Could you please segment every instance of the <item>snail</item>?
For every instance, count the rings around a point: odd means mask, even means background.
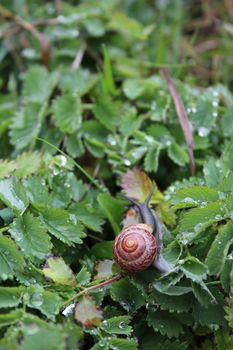
[[[126,197],[129,201],[135,205],[138,210],[143,223],[131,225],[124,228],[117,236],[114,242],[113,251],[114,258],[117,263],[124,271],[131,272],[137,272],[142,271],[151,265],[154,265],[162,274],[167,273],[172,271],[172,267],[164,258],[162,254],[163,246],[162,225],[159,219],[153,210],[149,208],[149,202],[154,191],[154,186],[145,201],[140,203],[133,199]]]

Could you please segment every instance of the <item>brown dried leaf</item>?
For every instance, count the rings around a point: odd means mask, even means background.
[[[115,261],[106,259],[106,260],[101,261],[96,265],[95,269],[97,273],[95,276],[95,279],[103,279],[111,277],[113,273],[112,268],[114,262]]]
[[[103,314],[102,310],[98,307],[97,306],[94,300],[89,296],[84,296],[81,301],[76,304],[75,309],[74,316],[75,320],[82,324],[85,327],[98,326],[100,325],[103,318]]]
[[[140,217],[138,212],[131,207],[126,213],[126,214],[123,220],[122,219],[122,224],[124,228],[130,225],[134,225],[140,223]]]

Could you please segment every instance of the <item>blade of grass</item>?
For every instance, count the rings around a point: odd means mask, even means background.
[[[195,162],[193,152],[194,145],[192,132],[188,118],[181,98],[171,77],[168,71],[168,70],[164,68],[160,70],[161,75],[163,76],[167,84],[167,86],[171,95],[173,99],[178,116],[181,127],[182,128],[185,139],[188,149],[190,163],[190,167],[191,175],[195,175]]]

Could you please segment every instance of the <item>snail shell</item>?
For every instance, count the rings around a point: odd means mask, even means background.
[[[152,233],[152,226],[145,224],[138,224],[136,225],[131,225],[123,229],[120,234],[116,237],[113,248],[113,253],[116,261],[121,268],[126,271],[131,272],[138,272],[144,270],[148,267],[154,262],[157,252],[157,245],[156,240]]]

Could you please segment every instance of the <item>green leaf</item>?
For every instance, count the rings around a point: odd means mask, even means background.
[[[227,137],[232,136],[233,132],[232,127],[232,113],[233,103],[231,102],[232,103],[228,105],[226,110],[222,118],[222,127],[224,136]]]
[[[32,259],[36,257],[39,259],[44,259],[45,257],[50,251],[52,247],[50,240],[50,238],[42,226],[39,220],[30,213],[27,213],[15,219],[9,231],[11,235],[24,253],[24,254]]]
[[[95,302],[91,297],[87,296],[84,296],[86,297],[83,297],[81,301],[80,301],[76,304],[74,317],[76,321],[80,322],[84,327],[99,326],[103,317],[102,309],[101,311],[97,306]]]
[[[163,255],[166,261],[171,263],[175,263],[179,258],[182,253],[183,250],[181,245],[180,245],[178,241],[174,240],[174,241],[167,245],[167,246],[164,250]]]
[[[224,164],[221,160],[216,160],[212,158],[205,163],[203,170],[207,186],[212,187],[216,187],[224,176],[227,170],[226,166]]]
[[[15,173],[13,174],[20,178],[28,176],[28,175],[37,173],[40,170],[42,161],[42,157],[40,153],[38,152],[25,152],[21,154],[20,154],[15,161],[16,169]]]
[[[27,73],[24,85],[24,95],[26,100],[28,101],[42,103],[47,99],[48,99],[52,91],[55,81],[55,75],[54,77],[50,75],[44,67],[40,66],[33,66],[31,67],[30,67]]]
[[[19,252],[15,243],[10,239],[6,237],[2,236],[0,236],[0,278],[4,280],[8,278],[12,278],[18,270],[19,271],[23,271],[24,267],[25,267],[25,263],[23,255]]]
[[[91,254],[95,256],[97,260],[110,259],[114,258],[113,257],[113,241],[108,241],[104,242],[96,243],[91,249]]]
[[[44,206],[45,207],[51,204],[51,198],[48,192],[48,188],[46,185],[45,179],[42,177],[37,176],[33,176],[28,178],[24,182],[24,188],[25,186],[27,196],[30,202],[33,206],[38,207]]]
[[[15,115],[12,122],[11,129],[10,133],[11,143],[15,146],[16,150],[21,150],[30,145],[32,146],[35,142],[36,138],[40,131],[47,107],[47,105],[45,102],[42,106],[40,103],[30,103],[20,109]]]
[[[84,285],[90,282],[91,277],[91,273],[89,272],[85,266],[84,265],[76,276],[77,283],[80,285]]]
[[[25,296],[25,300],[27,305],[32,308],[34,308],[39,310],[46,316],[51,320],[55,320],[55,316],[59,313],[61,305],[61,299],[58,294],[49,291],[45,291],[41,288],[40,288],[33,286],[29,287]]]
[[[174,209],[180,209],[189,207],[204,206],[209,202],[211,202],[219,200],[219,196],[218,192],[214,189],[210,188],[206,186],[191,186],[193,187],[183,188],[178,190],[177,192],[172,195],[171,199],[171,203],[175,205]]]
[[[159,331],[162,335],[170,337],[178,337],[183,331],[182,325],[178,318],[173,314],[168,312],[169,311],[162,311],[158,310],[155,312],[149,312],[148,315],[147,319],[148,325],[153,327],[153,328],[157,333]]]
[[[180,166],[184,166],[189,162],[189,158],[186,150],[180,146],[180,145],[175,142],[171,142],[173,143],[168,147],[168,155],[172,161],[176,164]]]
[[[222,212],[222,201],[216,201],[218,202],[208,203],[204,208],[197,208],[191,209],[185,213],[178,226],[178,229],[182,238],[186,244],[192,241],[198,237],[205,229],[215,223],[224,219]]]
[[[228,173],[226,175],[219,184],[217,188],[219,191],[223,192],[224,195],[224,192],[231,192],[233,189],[233,172],[228,170]]]
[[[201,281],[207,277],[207,266],[200,261],[196,258],[191,256],[183,260],[181,260],[178,262],[182,265],[180,267],[182,271],[183,271],[187,278],[191,278],[190,279],[195,282]]]
[[[193,293],[199,302],[202,306],[206,307],[210,304],[212,304],[216,303],[216,299],[215,298],[205,283],[203,281],[198,283],[192,282]]]
[[[0,328],[3,327],[11,325],[16,323],[22,318],[23,314],[22,310],[21,310],[17,309],[19,310],[14,310],[6,314],[0,314]]]
[[[76,131],[80,128],[82,119],[82,110],[81,101],[79,97],[78,96],[70,95],[63,95],[58,97],[57,97],[55,101],[53,102],[52,109],[54,116],[56,125],[62,130],[60,131],[66,132],[70,134]]]
[[[197,102],[196,108],[196,112],[191,114],[191,120],[193,124],[198,130],[198,134],[203,137],[208,135],[215,121],[215,119],[213,115],[214,111],[213,102],[213,97],[211,93],[208,92],[204,94],[200,94],[200,95]]]
[[[110,59],[108,53],[108,52],[105,46],[103,47],[104,59],[104,81],[106,86],[107,92],[108,90],[110,94],[116,95],[117,92],[116,89],[114,82],[112,70]]]
[[[138,349],[138,345],[136,341],[135,343],[135,340],[116,338],[110,337],[109,342],[113,349],[115,348],[123,350],[136,350]]]
[[[233,339],[232,335],[229,330],[225,329],[220,329],[222,330],[218,330],[215,334],[215,339],[217,347],[217,350],[223,350],[232,349],[233,347]]]
[[[221,293],[216,289],[214,290],[212,289],[211,291],[217,301],[217,303],[203,306],[198,302],[193,303],[193,315],[196,321],[200,324],[204,326],[209,326],[212,330],[215,329],[220,326],[224,326],[226,325],[224,309],[223,310],[224,301]]]
[[[141,40],[144,39],[143,30],[141,23],[134,19],[127,16],[125,13],[121,12],[116,12],[112,14],[110,23],[108,25],[110,29],[118,31],[124,36],[128,37],[129,38],[133,38]]]
[[[1,180],[0,183],[0,200],[8,206],[13,209],[13,210],[16,214],[20,214],[24,212],[26,209],[28,205],[28,201],[24,191],[23,187],[19,181],[15,178],[11,178],[9,179]]]
[[[225,292],[229,292],[229,291],[231,287],[231,277],[233,269],[233,264],[232,260],[226,260],[225,264],[220,274],[220,278],[221,284],[223,287],[225,291]]]
[[[155,143],[150,146],[149,147],[146,156],[144,160],[144,166],[146,171],[149,172],[156,172],[158,168],[158,164],[159,156],[161,149],[162,148],[160,144],[156,143]]]
[[[41,209],[40,212],[41,221],[49,232],[57,238],[63,242],[70,246],[74,243],[81,244],[82,242],[81,238],[85,237],[81,224],[76,222],[76,223],[71,220],[70,215],[66,210],[58,208],[49,208],[45,209]]]
[[[86,70],[80,68],[75,70],[69,68],[65,68],[60,77],[59,85],[62,91],[66,93],[75,94],[79,96],[85,95],[96,83],[98,78],[97,75],[91,74],[88,70],[84,69]]]
[[[64,261],[62,258],[61,258],[52,257],[47,259],[46,263],[46,267],[42,269],[43,273],[44,273],[45,277],[50,278],[56,283],[64,285],[69,285],[73,286],[76,284],[76,280],[72,270],[70,268]]]
[[[221,227],[212,244],[206,258],[206,263],[209,269],[211,275],[219,275],[221,272],[224,266],[227,257],[228,251],[230,247],[233,242],[233,223],[230,222],[225,225]]]
[[[24,329],[23,327],[24,335],[21,341],[20,350],[58,350],[64,349],[65,345],[64,333],[60,327],[56,325],[49,323],[44,326],[40,326],[31,320],[28,324],[24,324]]]
[[[130,335],[132,332],[132,328],[133,327],[129,326],[130,321],[130,317],[128,316],[117,316],[104,320],[102,323],[102,324],[101,328],[106,332],[112,334],[121,334]]]
[[[115,233],[116,234],[120,233],[119,221],[120,223],[122,216],[124,210],[123,201],[120,200],[111,196],[107,193],[103,193],[98,195],[98,203],[108,219]]]
[[[106,96],[102,96],[98,101],[96,101],[93,107],[93,111],[96,118],[102,124],[109,130],[112,131],[120,122],[119,114],[120,112],[120,107],[121,105],[117,102],[113,102],[110,97]]]
[[[1,159],[0,162],[0,179],[5,178],[3,177],[7,177],[15,170],[16,166],[15,162],[13,161]]]
[[[192,303],[192,297],[190,293],[185,294],[181,295],[169,295],[161,293],[157,292],[159,291],[154,290],[150,295],[149,303],[148,303],[147,307],[148,311],[152,311],[157,312],[157,309],[159,305],[162,311],[163,310],[168,310],[172,312],[177,312],[179,313],[184,312],[188,312],[191,307]]]
[[[24,293],[26,289],[24,287],[20,286],[21,287],[0,287],[0,307],[3,308],[16,307],[22,302],[22,298]]]
[[[133,285],[132,285],[128,279],[129,278],[125,278],[121,280],[112,284],[112,287],[110,293],[113,300],[119,302],[122,307],[127,311],[131,311],[132,312],[136,310],[145,304],[145,300],[144,296],[142,296],[141,292]]]
[[[88,228],[92,230],[97,232],[101,232],[102,228],[101,226],[103,225],[105,221],[103,217],[103,214],[96,209],[92,207],[88,204],[86,204],[82,202],[83,203],[78,203],[72,206],[70,210],[70,213],[74,214],[81,223]]]

